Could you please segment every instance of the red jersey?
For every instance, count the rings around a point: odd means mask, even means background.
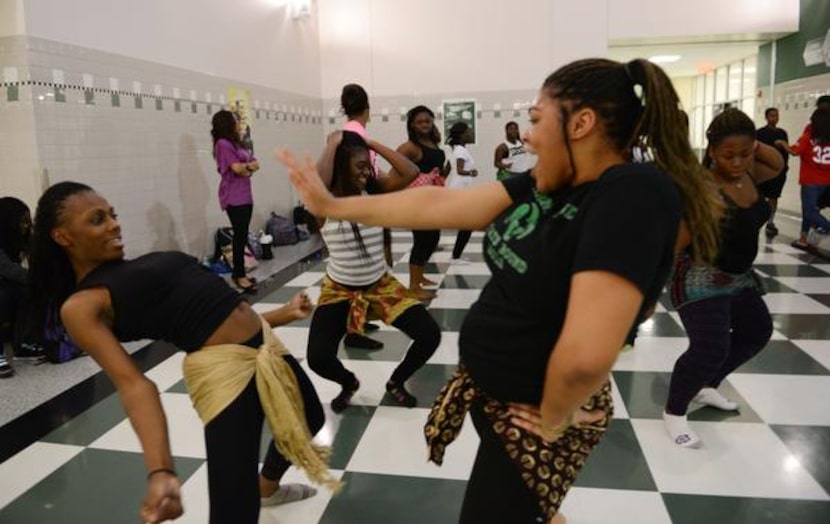
[[[793,148],[794,152],[800,157],[800,162],[799,185],[826,185],[830,186],[830,143],[821,144],[812,138],[812,128],[808,126]]]

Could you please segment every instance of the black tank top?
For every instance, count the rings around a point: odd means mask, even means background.
[[[415,144],[421,149],[422,153],[421,159],[416,163],[421,173],[428,173],[436,168],[440,171],[442,171],[446,160],[445,154],[443,150],[439,148],[431,148],[419,143]]]
[[[220,277],[201,265],[195,258],[180,252],[155,252],[130,260],[122,260],[106,263],[93,270],[79,285],[80,289],[103,287],[109,291],[114,314],[113,331],[120,342],[141,339],[164,340],[187,352],[197,351],[243,299]]]
[[[727,211],[721,226],[722,235],[721,244],[715,266],[724,271],[737,274],[749,271],[757,255],[758,247],[759,230],[769,219],[771,212],[769,205],[764,197],[759,194],[757,201],[747,208],[739,207],[726,193],[722,192],[727,205]]]

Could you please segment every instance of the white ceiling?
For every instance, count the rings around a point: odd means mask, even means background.
[[[612,43],[609,49],[609,58],[620,61],[627,61],[637,58],[647,58],[657,55],[680,55],[682,59],[673,63],[660,64],[670,77],[681,77],[694,76],[718,66],[724,65],[757,54],[759,46],[765,43],[770,39],[748,39],[739,41],[699,41],[682,43],[650,42],[645,41],[636,43],[630,42],[616,45]]]

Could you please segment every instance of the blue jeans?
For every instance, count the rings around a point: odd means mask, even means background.
[[[824,185],[801,185],[802,220],[801,231],[802,235],[806,235],[811,227],[830,229],[830,221],[821,214],[818,208],[818,200],[826,190],[830,190],[830,186]]]

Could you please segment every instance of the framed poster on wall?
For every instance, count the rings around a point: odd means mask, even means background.
[[[460,122],[464,122],[468,124],[472,130],[473,142],[471,143],[476,144],[476,104],[475,100],[449,100],[442,103],[443,115],[443,129],[442,138],[445,142],[449,136],[449,131],[453,124]]]

